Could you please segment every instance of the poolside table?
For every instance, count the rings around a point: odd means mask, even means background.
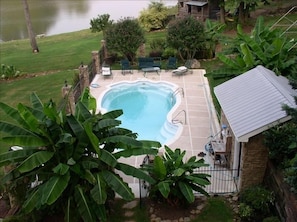
[[[158,76],[159,74],[160,68],[158,67],[148,67],[146,68],[142,68],[143,73],[144,71],[144,75],[145,77],[147,73],[150,72],[157,72]]]
[[[214,165],[218,164],[215,162],[218,161],[220,166],[228,166],[228,164],[230,152],[229,153],[226,149],[226,144],[224,144],[224,142],[220,140],[213,140],[215,141],[211,141],[211,147],[212,147],[214,152],[211,155],[214,161]]]

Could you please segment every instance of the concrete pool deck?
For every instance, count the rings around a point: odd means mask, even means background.
[[[161,70],[158,75],[157,72],[147,73],[145,77],[143,71],[133,70],[132,74],[128,74],[122,75],[121,70],[113,70],[113,74],[108,79],[99,74],[95,77],[91,85],[97,86],[96,88],[90,87],[91,94],[98,100],[102,95],[108,85],[122,81],[133,81],[145,79],[153,81],[167,81],[175,84],[182,88],[184,92],[184,99],[182,96],[180,105],[174,112],[173,116],[177,118],[184,123],[183,125],[183,129],[179,137],[172,143],[167,145],[173,150],[179,148],[186,151],[186,159],[192,156],[196,156],[201,152],[205,152],[204,146],[209,140],[211,135],[215,135],[220,129],[215,109],[213,103],[207,78],[204,75],[206,70],[200,69],[194,69],[192,74],[188,73],[180,76],[172,75],[172,71]],[[143,156],[137,157],[122,159],[119,161],[138,167],[142,164]],[[138,184],[138,180],[131,178],[127,178],[126,182]],[[185,110],[186,115],[183,114]],[[185,121],[185,116],[186,116],[186,124]]]

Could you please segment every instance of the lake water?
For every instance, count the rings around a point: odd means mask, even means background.
[[[151,2],[150,0],[28,0],[30,13],[33,29],[36,35],[43,34],[48,36],[63,33],[81,30],[90,28],[90,20],[97,17],[98,15],[109,14],[112,20],[116,21],[122,18],[129,17],[137,18],[142,10],[146,9]],[[0,42],[18,39],[28,38],[27,30],[25,20],[22,0],[0,0]],[[167,6],[172,6],[177,4],[177,0],[163,0],[162,2]]]

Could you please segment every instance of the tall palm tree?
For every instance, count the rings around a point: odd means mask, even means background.
[[[28,33],[30,40],[31,45],[33,53],[38,53],[39,51],[37,43],[34,32],[33,31],[30,15],[29,10],[29,6],[27,0],[22,0],[24,8],[24,11],[26,22]]]

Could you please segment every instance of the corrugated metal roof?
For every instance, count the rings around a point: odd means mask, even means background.
[[[197,1],[190,1],[185,3],[188,5],[192,5],[201,7],[209,3],[205,2]]]
[[[282,105],[286,104],[292,107],[296,107],[296,106],[293,96],[297,96],[297,91],[293,90],[287,79],[282,76],[278,76],[270,70],[262,66],[257,66],[257,67],[218,86],[214,88],[214,92],[229,123],[231,129],[239,142],[247,142],[249,138],[256,135],[281,122],[285,122],[291,118],[287,116],[286,112],[282,110]]]

